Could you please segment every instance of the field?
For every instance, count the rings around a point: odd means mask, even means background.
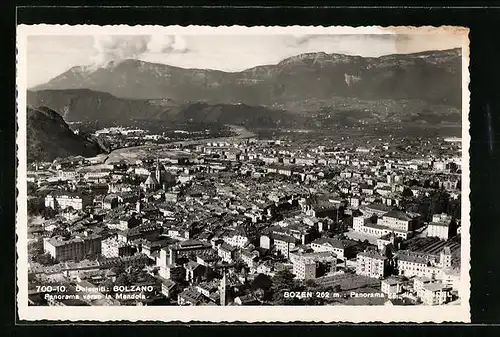
[[[316,279],[316,284],[334,288],[339,285],[342,291],[347,291],[370,287],[371,288],[380,288],[380,280],[354,274],[346,273],[332,276],[329,276]]]

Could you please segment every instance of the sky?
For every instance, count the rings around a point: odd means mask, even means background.
[[[292,35],[279,35],[114,35],[110,36],[96,35],[35,35],[27,37],[27,83],[28,87],[44,83],[75,66],[83,65],[97,67],[105,66],[109,61],[118,61],[126,59],[139,59],[145,61],[166,64],[186,68],[195,68],[214,69],[231,72],[244,70],[258,65],[275,64],[288,57],[309,52],[337,53],[367,57],[374,57],[398,53],[410,53],[431,50],[441,50],[462,47],[461,37],[447,34],[414,34],[408,35],[396,34]]]

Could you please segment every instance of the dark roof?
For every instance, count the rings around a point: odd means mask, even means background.
[[[357,243],[355,241],[347,240],[341,240],[330,238],[320,238],[312,242],[319,245],[328,244],[335,248],[342,249],[349,248],[347,247],[355,246]]]
[[[223,242],[220,247],[220,249],[225,250],[230,252],[234,252],[237,248],[230,245],[225,242]]]
[[[374,250],[367,250],[367,251],[359,253],[358,252],[358,256],[362,256],[372,258],[381,260],[385,260],[387,258],[383,256],[376,251]]]
[[[211,246],[209,243],[197,240],[185,240],[187,241],[183,241],[178,244],[180,248],[186,248],[198,246]]]
[[[366,208],[382,211],[386,211],[387,212],[393,209],[393,208],[383,204],[373,203],[366,206]]]
[[[298,240],[294,237],[282,235],[277,234],[273,234],[272,236],[275,241],[280,240],[278,241],[283,241],[291,243],[296,243]]]
[[[190,261],[186,263],[185,266],[186,269],[194,270],[198,268],[199,266],[200,268],[200,264],[196,262],[192,261]]]
[[[203,297],[203,295],[195,289],[191,288],[186,288],[183,292],[178,295],[189,301],[195,303],[199,303]]]
[[[399,220],[407,221],[411,221],[412,219],[407,213],[402,211],[397,210],[393,210],[384,214],[383,217],[397,218]]]
[[[411,255],[407,255],[403,253],[397,255],[398,260],[406,261],[408,262],[412,262],[416,263],[423,264],[427,265],[427,261],[428,262],[425,258],[418,256]]]
[[[432,222],[427,225],[429,226],[436,226],[445,227],[449,227],[449,223],[433,222]]]

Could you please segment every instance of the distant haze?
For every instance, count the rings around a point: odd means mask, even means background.
[[[27,71],[27,86],[31,87],[44,83],[75,66],[85,65],[97,68],[105,66],[110,62],[119,62],[125,59],[135,59],[187,68],[212,69],[232,72],[239,71],[260,65],[275,64],[288,57],[310,52],[337,53],[370,57],[399,53],[410,53],[431,50],[442,50],[461,47],[460,38],[452,35],[434,34],[388,35],[381,35],[247,35],[243,36],[227,35],[187,36],[173,35],[98,36],[28,36]]]

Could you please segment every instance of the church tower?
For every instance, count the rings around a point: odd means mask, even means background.
[[[142,210],[142,206],[141,193],[139,188],[138,192],[136,206],[136,211],[139,215],[140,214]]]
[[[220,305],[222,306],[226,306],[227,304],[226,293],[227,295],[227,288],[226,290],[227,284],[226,271],[227,270],[223,269],[223,277],[221,281],[219,289],[220,295]]]
[[[160,167],[159,159],[157,157],[156,164],[155,177],[157,182],[159,186],[162,186],[162,173]]]

